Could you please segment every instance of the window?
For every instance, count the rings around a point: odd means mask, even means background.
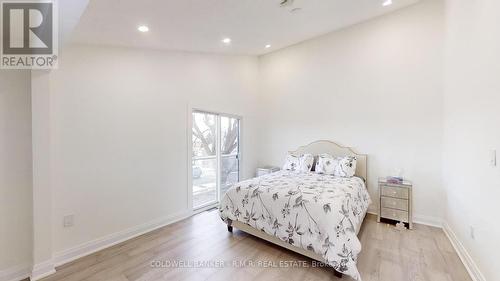
[[[219,202],[220,198],[232,184],[239,181],[240,159],[240,119],[233,116],[200,111],[194,111],[192,115],[192,176],[193,208],[196,209],[215,204]]]

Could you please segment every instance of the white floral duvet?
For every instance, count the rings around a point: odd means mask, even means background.
[[[281,171],[237,183],[225,193],[220,205],[220,217],[227,223],[231,221],[240,221],[298,247],[312,251],[320,255],[337,271],[348,275],[357,280],[361,280],[356,264],[358,255],[362,249],[357,233],[371,201],[363,180],[357,177],[343,178],[309,172],[300,173],[288,171]]]

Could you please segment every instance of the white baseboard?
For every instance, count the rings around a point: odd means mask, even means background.
[[[128,240],[157,229],[184,219],[190,216],[192,212],[188,210],[154,220],[141,225],[124,230],[77,246],[54,254],[54,262],[55,266],[59,266],[83,257]]]
[[[413,217],[413,222],[419,224],[435,227],[440,228],[444,227],[443,226],[442,219],[435,217],[422,215],[414,214]],[[368,213],[373,215],[378,216],[378,212],[377,211],[369,210]]]
[[[484,276],[479,269],[477,265],[473,260],[466,249],[460,241],[456,235],[447,222],[443,222],[443,229],[462,262],[466,268],[473,281],[486,281]]]
[[[39,280],[48,276],[55,273],[56,272],[55,267],[53,260],[49,260],[34,265],[31,273],[30,280],[33,281]]]
[[[29,277],[30,277],[32,265],[30,264],[24,264],[26,265],[22,265],[10,268],[3,270],[0,271],[0,281],[17,281],[25,279]]]
[[[443,221],[441,218],[430,216],[415,214],[414,214],[413,218],[413,222],[419,224],[435,227],[439,228],[443,228]]]

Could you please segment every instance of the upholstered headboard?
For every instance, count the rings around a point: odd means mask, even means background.
[[[307,153],[315,155],[324,154],[324,153],[329,154],[333,156],[355,156],[357,159],[356,171],[355,175],[361,177],[366,181],[368,180],[367,173],[367,154],[359,154],[355,152],[352,148],[348,147],[344,147],[337,144],[331,141],[320,140],[301,147],[294,151],[288,152],[295,155],[301,155]]]

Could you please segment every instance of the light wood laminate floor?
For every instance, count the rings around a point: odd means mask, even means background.
[[[311,266],[311,260],[244,233],[235,229],[234,233],[230,234],[220,219],[216,210],[212,210],[133,239],[57,268],[57,273],[42,281],[74,281],[78,280],[99,281],[126,281],[133,280],[142,281],[165,280],[284,280],[288,281],[301,280],[341,280],[334,277],[332,268],[306,267],[291,268],[249,267],[236,268],[232,266],[215,268],[152,268],[151,264],[153,260],[176,261],[231,261],[235,260],[264,261],[305,261]],[[364,281],[472,281],[446,236],[441,229],[416,224],[413,231],[398,231],[392,226],[377,223],[374,216],[368,215],[359,234],[364,249],[358,258],[358,266]],[[348,281],[353,280],[345,275],[342,280]]]

